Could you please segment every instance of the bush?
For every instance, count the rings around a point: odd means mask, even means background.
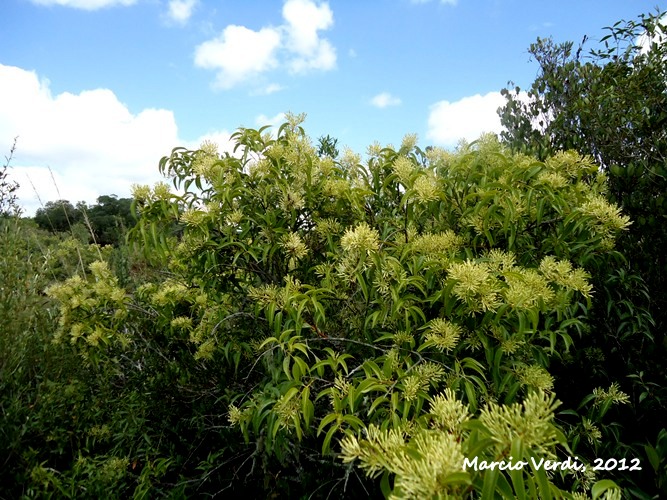
[[[593,293],[589,271],[611,261],[616,238],[631,222],[604,198],[605,182],[594,162],[575,153],[560,153],[542,162],[527,156],[510,154],[491,136],[449,153],[434,147],[423,152],[408,135],[399,149],[370,147],[366,163],[348,150],[338,159],[318,154],[301,126],[303,117],[291,115],[273,139],[261,130],[241,129],[235,134],[236,154],[219,155],[214,145],[205,143],[199,151],[176,148],[159,166],[172,179],[178,195],[165,184],[135,188],[136,208],[142,215],[133,233],[149,257],[169,269],[169,277],[128,293],[102,263],[93,265],[91,280],[73,279],[49,290],[63,311],[58,335],[74,344],[90,367],[119,366],[142,366],[143,375],[131,374],[130,385],[151,382],[154,392],[144,403],[153,409],[147,419],[170,417],[179,430],[188,417],[208,436],[214,429],[226,439],[203,446],[197,492],[241,487],[240,472],[265,493],[320,494],[382,491],[400,496],[498,494],[508,496],[561,495],[561,488],[588,491],[596,477],[569,469],[552,475],[534,466],[515,471],[462,470],[464,462],[566,458],[572,447],[556,420],[555,394],[568,378],[555,377],[550,366],[570,361],[578,342],[594,334],[586,323]],[[193,393],[202,407],[161,412],[154,397],[181,397]],[[608,408],[627,401],[621,389],[587,387]],[[362,478],[351,468],[354,463],[380,482]],[[617,486],[604,480],[593,487],[596,493]],[[322,483],[322,466],[330,469],[332,480]],[[171,452],[180,450],[173,435]],[[573,426],[587,423],[582,414]],[[578,455],[584,464],[594,456]]]

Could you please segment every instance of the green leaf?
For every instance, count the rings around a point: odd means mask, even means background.
[[[332,422],[337,420],[342,417],[341,416],[340,414],[327,414],[321,421],[319,427],[318,425],[317,435],[319,436],[325,427],[331,423]]]
[[[617,484],[613,481],[608,479],[604,479],[596,482],[593,486],[591,490],[592,499],[594,500],[600,497],[604,493],[608,490],[615,489],[620,489]]]
[[[339,425],[337,424],[333,426],[332,426],[326,434],[326,435],[323,442],[322,449],[322,453],[323,455],[327,455],[329,453],[330,449],[330,443],[333,437],[338,430],[339,429]]]

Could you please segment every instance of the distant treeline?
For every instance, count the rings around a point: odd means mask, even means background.
[[[88,205],[84,202],[78,202],[75,206],[69,200],[60,200],[47,202],[45,206],[37,210],[34,220],[40,228],[56,233],[66,232],[87,233],[91,243],[96,243],[102,245],[117,245],[125,231],[135,225],[136,220],[131,211],[132,198],[118,198],[115,194],[99,196],[96,204]]]

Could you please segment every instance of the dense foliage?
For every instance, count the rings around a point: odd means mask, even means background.
[[[119,198],[114,195],[104,195],[97,198],[97,203],[88,206],[85,202],[79,202],[75,207],[69,200],[59,200],[47,203],[36,211],[34,219],[39,228],[56,233],[70,233],[87,234],[91,243],[116,246],[123,241],[127,229],[133,227],[136,222],[131,210],[132,198]]]
[[[526,95],[520,89],[506,90],[507,103],[501,111],[501,120],[506,129],[502,137],[511,150],[532,153],[543,159],[561,150],[572,149],[593,157],[608,177],[608,199],[620,206],[633,222],[617,246],[627,260],[593,277],[600,292],[592,319],[595,330],[606,333],[581,346],[597,354],[589,365],[579,364],[578,377],[594,378],[597,382],[618,380],[639,397],[632,416],[615,422],[615,437],[602,452],[609,455],[624,453],[614,443],[653,443],[664,426],[664,416],[667,412],[667,394],[664,382],[667,375],[667,315],[667,263],[663,249],[667,243],[664,221],[667,214],[667,46],[667,30],[664,13],[659,12],[626,22],[620,21],[608,29],[598,48],[585,53],[583,44],[575,51],[572,42],[557,44],[550,40],[539,40],[529,48],[539,67],[539,74]]]
[[[504,143],[490,135],[452,151],[418,147],[416,136],[407,135],[399,147],[372,145],[364,158],[338,146],[329,135],[312,143],[303,128],[303,116],[290,115],[279,129],[239,129],[232,137],[236,150],[222,153],[208,141],[197,150],[177,148],[159,164],[170,183],[134,187],[132,200],[103,195],[93,207],[61,201],[47,204],[34,219],[0,218],[0,498],[171,498],[244,495],[251,498],[658,498],[667,495],[667,431],[662,429],[666,403],[658,300],[659,258],[639,251],[662,236],[653,220],[640,221],[639,199],[651,204],[663,194],[642,176],[627,185],[619,181],[619,169],[658,169],[660,133],[637,112],[616,108],[617,98],[639,73],[650,80],[665,61],[629,48],[613,60],[603,53],[584,65],[568,46],[541,41],[531,49],[543,68],[528,102],[507,91]],[[629,127],[646,134],[644,139],[601,125],[604,106],[618,121],[626,111]],[[624,147],[635,149],[632,162],[616,152],[601,134],[614,134]],[[622,47],[637,26],[612,29]],[[560,78],[577,92],[558,95]],[[583,112],[587,88],[595,105]],[[548,471],[543,460],[565,463]],[[515,464],[514,468],[487,466],[493,462]],[[657,107],[661,93],[648,94]],[[13,185],[0,185],[11,198]]]
[[[533,460],[566,458],[578,439],[597,440],[594,430],[604,413],[595,410],[629,402],[617,385],[590,388],[590,410],[569,426],[557,417],[559,378],[550,373],[552,363],[567,363],[580,339],[591,335],[586,320],[592,294],[590,272],[614,259],[614,241],[630,222],[604,199],[604,179],[589,159],[567,152],[544,161],[509,154],[491,136],[451,153],[433,147],[424,153],[408,135],[399,149],[371,147],[366,162],[347,150],[338,161],[317,153],[300,125],[301,117],[291,116],[274,137],[246,128],[236,132],[237,153],[220,155],[211,143],[194,152],[178,148],[161,162],[162,171],[174,180],[174,192],[165,184],[135,188],[136,209],[142,214],[133,232],[155,269],[169,269],[123,286],[103,259],[91,265],[89,275],[80,274],[48,289],[61,308],[55,344],[82,357],[69,383],[68,401],[78,401],[73,448],[60,450],[62,472],[44,456],[30,474],[39,491],[81,495],[81,488],[104,488],[107,480],[90,471],[94,465],[116,481],[118,494],[170,491],[188,492],[255,489],[255,494],[370,494],[381,490],[402,497],[445,495],[562,496],[567,491],[589,491],[598,476],[590,472],[562,471],[553,476],[538,468],[510,471],[463,470],[464,460]],[[330,469],[331,482],[318,483],[322,467]],[[611,482],[597,482],[594,493],[616,486]],[[95,376],[83,384],[81,371]]]

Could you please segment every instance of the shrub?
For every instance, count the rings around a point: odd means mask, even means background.
[[[161,171],[172,179],[176,194],[164,182],[152,188],[136,186],[134,195],[141,218],[132,232],[150,257],[170,270],[168,278],[127,293],[101,263],[93,266],[92,281],[71,280],[49,292],[62,304],[61,337],[70,339],[89,363],[99,365],[158,342],[172,372],[165,377],[184,388],[197,383],[197,373],[215,373],[219,386],[213,412],[228,419],[224,432],[229,438],[235,428],[244,439],[210,451],[201,481],[237,482],[240,471],[263,475],[265,490],[285,493],[377,488],[398,496],[489,494],[496,492],[505,496],[559,495],[564,484],[580,490],[591,488],[592,475],[565,471],[550,477],[539,467],[512,471],[462,470],[462,461],[554,459],[572,451],[554,418],[559,381],[549,367],[571,355],[579,338],[591,335],[586,322],[593,292],[588,269],[605,264],[614,253],[615,239],[631,222],[604,198],[604,178],[590,159],[568,151],[544,160],[509,153],[490,135],[451,153],[435,148],[419,149],[415,136],[407,136],[399,149],[370,147],[366,161],[347,150],[338,159],[318,154],[301,126],[303,116],[290,115],[274,137],[261,130],[242,129],[235,133],[236,151],[222,154],[209,142],[196,151],[177,148],[160,162]],[[353,462],[381,481],[348,483]],[[324,464],[333,470],[333,480],[323,484],[318,469]],[[600,482],[594,492],[616,487],[612,482]],[[219,472],[224,463],[233,473]],[[301,475],[300,487],[291,475]]]

